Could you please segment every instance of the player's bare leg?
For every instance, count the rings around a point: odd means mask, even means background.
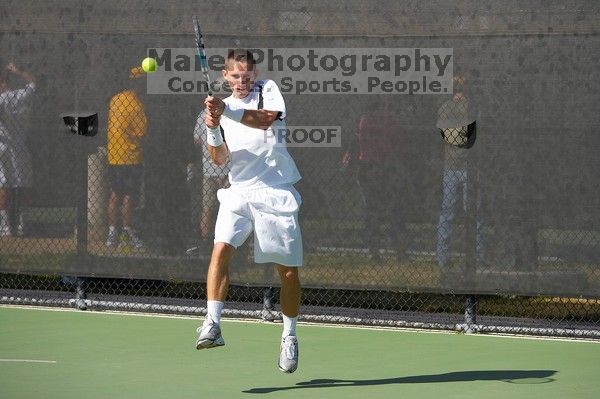
[[[235,248],[227,243],[217,242],[214,246],[207,274],[207,299],[209,300],[224,301],[227,295],[229,286],[229,263],[235,251]]]
[[[132,226],[133,212],[134,212],[135,204],[134,198],[131,195],[127,194],[123,198],[123,202],[121,211],[122,213],[123,229],[125,233],[129,236],[129,243],[132,247],[137,248],[144,248],[144,243],[138,235],[136,231]]]
[[[106,243],[106,246],[115,247],[119,244],[119,240],[117,228],[119,213],[119,206],[121,199],[120,195],[113,191],[112,190],[109,199],[107,212],[109,227],[109,231]]]
[[[134,202],[130,195],[125,195],[123,198],[123,203],[121,211],[122,211],[122,215],[123,227],[130,227],[131,225],[132,215],[134,206]]]
[[[298,342],[296,336],[296,325],[300,304],[301,287],[298,274],[298,268],[278,265],[278,271],[281,281],[280,301],[283,315],[284,327],[280,349],[279,366],[280,370],[286,373],[292,373],[297,369],[298,363]]]
[[[221,334],[220,323],[220,319],[224,301],[227,295],[229,286],[229,263],[235,251],[234,247],[226,243],[218,242],[214,246],[207,274],[207,315],[202,327],[198,329],[199,336],[196,342],[196,349],[206,349],[224,345],[225,344]]]
[[[299,314],[301,287],[298,274],[298,267],[290,267],[279,265],[277,267],[281,282],[280,301],[283,315],[294,318]]]
[[[120,196],[112,190],[111,193],[109,200],[107,214],[108,212],[108,219],[109,225],[116,226],[118,222],[118,209],[120,200]]]

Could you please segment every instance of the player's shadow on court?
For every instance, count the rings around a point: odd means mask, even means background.
[[[315,379],[310,381],[300,382],[293,386],[281,387],[271,387],[253,388],[242,392],[249,393],[262,394],[288,390],[314,388],[323,388],[378,385],[399,384],[434,383],[461,382],[484,381],[502,381],[510,383],[525,384],[537,384],[553,382],[555,379],[551,377],[557,372],[554,370],[490,370],[486,371],[464,371],[439,374],[400,377],[381,379],[359,380],[323,379]]]

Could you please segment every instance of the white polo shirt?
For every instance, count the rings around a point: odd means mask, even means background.
[[[223,115],[220,124],[224,131],[225,140],[230,153],[230,167],[229,178],[232,188],[251,188],[272,187],[296,183],[301,177],[295,163],[290,155],[284,142],[278,142],[276,131],[285,127],[284,118],[286,114],[285,103],[276,83],[271,80],[261,80],[255,82],[254,90],[244,98],[240,99],[230,96],[223,101],[233,110],[242,109],[257,110],[259,105],[260,93],[259,87],[262,87],[263,109],[270,111],[281,111],[281,119],[275,120],[271,126],[266,130],[252,128],[230,119]]]

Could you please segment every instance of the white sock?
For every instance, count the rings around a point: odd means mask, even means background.
[[[282,335],[282,338],[284,338],[291,335],[294,336],[296,335],[296,326],[298,317],[289,317],[285,315],[281,315],[283,316],[283,321],[284,327]]]
[[[205,323],[220,324],[221,314],[224,306],[224,302],[220,301],[212,300],[207,300],[207,314],[206,318]]]

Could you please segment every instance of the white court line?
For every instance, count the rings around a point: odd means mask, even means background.
[[[340,329],[374,330],[381,331],[426,334],[459,335],[467,337],[480,338],[503,338],[562,342],[573,343],[591,343],[600,345],[600,340],[574,337],[537,336],[506,333],[495,333],[471,334],[466,335],[457,331],[453,330],[421,329],[412,327],[386,326],[365,326],[324,323],[309,321],[298,321],[298,324],[308,327]],[[196,316],[164,314],[111,310],[102,311],[90,310],[83,311],[70,308],[63,308],[36,306],[0,304],[0,308],[12,308],[37,311],[70,312],[79,314],[98,315],[127,316],[139,317],[160,318],[179,319],[199,321],[204,319],[204,316]],[[276,323],[267,322],[258,319],[227,317],[221,320],[225,322],[276,325],[282,326],[282,322]]]
[[[53,364],[57,363],[57,361],[51,360],[43,360],[23,359],[1,359],[0,357],[0,362],[13,362],[32,363],[46,363]]]

